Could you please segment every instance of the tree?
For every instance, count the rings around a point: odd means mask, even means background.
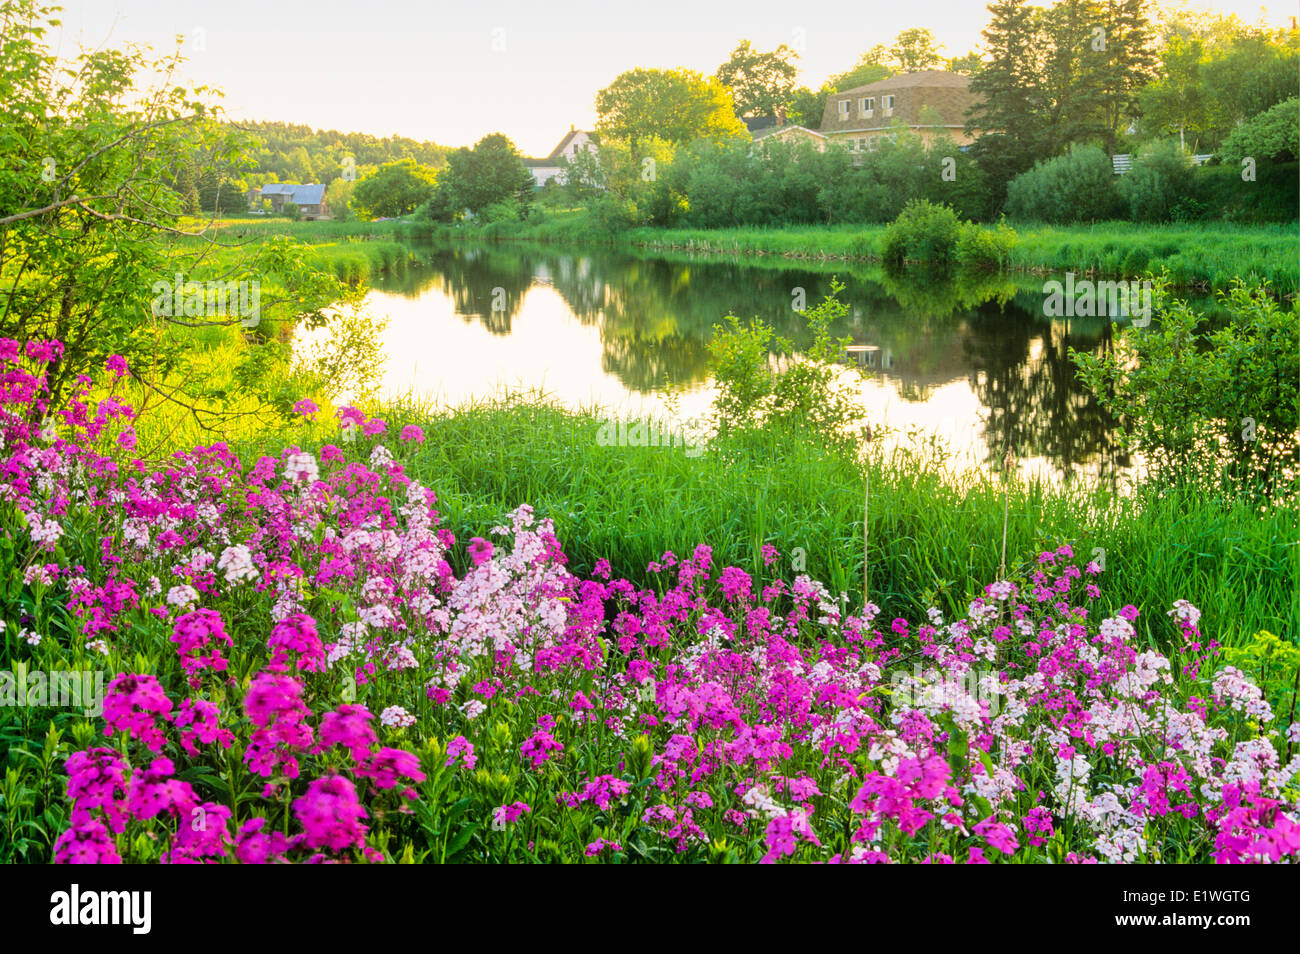
[[[355,190],[355,182],[336,177],[327,187],[325,193],[325,200],[331,216],[337,221],[349,221],[353,216],[351,205],[352,198]]]
[[[444,175],[448,201],[455,210],[466,209],[476,214],[492,205],[504,202],[512,203],[521,214],[533,194],[534,182],[513,142],[503,134],[493,132],[479,140],[471,150],[463,147],[448,155],[448,167]]]
[[[716,74],[717,80],[732,91],[736,114],[743,118],[776,117],[779,109],[788,105],[793,97],[795,79],[798,70],[794,63],[799,54],[782,43],[774,52],[765,53],[753,49],[749,39],[740,42],[726,63],[721,65]]]
[[[393,217],[410,214],[431,196],[438,175],[434,170],[411,159],[404,159],[394,162],[384,163],[375,172],[356,183],[353,195],[353,206],[366,218]]]
[[[596,95],[596,108],[599,118],[597,129],[603,136],[628,140],[634,148],[641,139],[655,137],[675,144],[688,143],[698,139],[718,141],[745,134],[745,127],[737,118],[731,93],[717,79],[684,69],[667,70],[638,68],[623,73]]]
[[[982,67],[982,60],[978,51],[972,51],[964,56],[952,58],[947,61],[947,71],[973,76],[977,74]]]
[[[1234,130],[1227,138],[1218,152],[1224,160],[1235,163],[1246,157],[1276,161],[1294,161],[1300,154],[1300,124],[1296,121],[1300,113],[1300,99],[1293,97],[1253,117]]]
[[[938,68],[945,64],[940,52],[942,44],[937,43],[934,34],[929,29],[913,28],[901,31],[888,49],[889,65],[899,72],[908,73]]]
[[[180,51],[154,59],[145,48],[90,50],[67,62],[49,50],[45,38],[54,11],[35,0],[0,0],[0,161],[0,338],[62,342],[62,353],[51,349],[44,361],[50,406],[59,408],[83,376],[101,375],[110,356],[124,357],[133,383],[139,385],[138,415],[163,402],[184,409],[204,430],[221,434],[236,414],[263,415],[271,408],[289,413],[294,382],[284,372],[288,347],[275,341],[231,350],[226,369],[247,398],[239,412],[225,407],[224,383],[190,364],[196,329],[237,328],[251,316],[209,306],[205,296],[188,296],[182,314],[156,307],[160,298],[186,294],[172,284],[177,272],[190,276],[211,252],[214,234],[182,228],[187,198],[176,189],[196,155],[210,156],[219,169],[237,164],[252,144],[248,135],[224,122],[204,91],[169,83],[180,63]],[[309,263],[304,246],[275,238],[223,271],[220,283],[259,282],[276,292],[262,296],[254,321],[323,322],[329,305],[359,300],[333,278]],[[154,77],[152,88],[139,85],[138,77]],[[173,294],[159,296],[160,282]]]
[[[888,78],[894,71],[882,61],[886,56],[885,48],[877,46],[863,54],[853,69],[841,74],[833,75],[829,81],[832,87],[831,92],[841,92]]]
[[[815,92],[807,87],[801,87],[793,91],[786,115],[790,123],[814,130],[819,129],[829,97],[836,91],[828,81]]]
[[[1158,133],[1177,132],[1181,148],[1188,149],[1188,133],[1192,136],[1190,147],[1195,152],[1200,139],[1210,128],[1202,71],[1205,54],[1204,42],[1200,37],[1175,34],[1166,39],[1156,78],[1138,93],[1139,107],[1147,130]]]
[[[1091,142],[1102,136],[1104,130],[1102,92],[1106,50],[1112,45],[1103,25],[1103,12],[1098,0],[1060,0],[1044,13],[1041,21],[1046,54],[1040,86],[1047,125],[1044,149],[1048,154],[1057,154],[1075,143]]]
[[[1044,152],[1046,132],[1043,116],[1043,96],[1039,78],[1043,72],[1044,31],[1036,10],[1024,0],[996,0],[989,5],[990,19],[982,34],[986,60],[984,67],[971,79],[970,88],[979,98],[967,117],[966,132],[981,134],[971,148],[981,166],[989,173],[989,183],[997,205],[1001,205],[1007,183],[1017,175],[1029,169]]]
[[[1117,138],[1137,114],[1140,90],[1156,76],[1157,55],[1154,46],[1154,33],[1146,12],[1147,0],[1109,0],[1104,9],[1103,24],[1105,35],[1104,61],[1100,71],[1099,96],[1104,143],[1109,153],[1115,155]]]

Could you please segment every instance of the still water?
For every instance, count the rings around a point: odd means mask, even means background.
[[[1007,448],[1014,450],[1022,472],[1055,481],[1083,478],[1111,482],[1137,466],[1113,440],[1114,422],[1076,378],[1069,350],[1098,352],[1112,346],[1116,329],[1107,318],[1044,318],[1042,280],[993,278],[977,288],[922,272],[899,277],[869,267],[714,257],[460,244],[415,247],[419,261],[400,274],[381,277],[369,295],[369,308],[388,322],[383,338],[387,361],[381,390],[388,395],[412,394],[446,407],[521,390],[540,390],[568,408],[604,408],[610,416],[692,418],[707,411],[712,395],[707,343],[722,316],[761,317],[800,347],[810,343],[805,325],[792,307],[801,288],[809,307],[829,292],[833,276],[846,284],[841,296],[851,310],[835,333],[852,336],[855,347],[849,357],[870,372],[859,393],[873,425],[893,429],[889,441],[902,442],[908,433],[936,435],[948,445],[956,466],[996,470]]]

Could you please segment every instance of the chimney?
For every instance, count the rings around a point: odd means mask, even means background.
[[[785,105],[777,106],[776,112],[777,126],[783,128],[786,124],[787,114]]]

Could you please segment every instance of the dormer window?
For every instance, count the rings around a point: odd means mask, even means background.
[[[849,118],[850,108],[850,100],[845,99],[838,102],[839,113],[841,118],[845,119]]]
[[[884,114],[887,116],[892,115],[895,104],[895,95],[886,95],[882,97],[882,103]]]
[[[875,97],[865,97],[860,99],[859,105],[860,115],[863,118],[870,118],[874,116],[875,102]]]

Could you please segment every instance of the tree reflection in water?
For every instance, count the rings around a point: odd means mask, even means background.
[[[642,254],[605,250],[574,251],[507,244],[419,246],[420,262],[401,274],[377,281],[379,291],[418,300],[430,294],[444,297],[462,322],[479,324],[495,337],[509,337],[529,315],[528,298],[547,287],[562,299],[571,319],[596,332],[601,346],[600,371],[614,375],[630,396],[705,384],[708,378],[708,339],[726,314],[762,318],[799,347],[810,342],[802,320],[793,310],[795,291],[802,288],[808,307],[828,291],[833,275],[845,282],[850,314],[834,333],[851,335],[862,350],[855,355],[901,403],[921,406],[961,388],[965,393],[967,445],[953,450],[971,453],[995,469],[1008,447],[1020,457],[1038,458],[1063,476],[1083,469],[1096,476],[1116,478],[1132,465],[1112,439],[1114,423],[1078,381],[1068,355],[1069,348],[1096,351],[1110,346],[1111,326],[1107,319],[1050,319],[1043,316],[1041,279],[959,275],[942,278],[926,272],[891,275],[876,267],[842,263],[810,264],[770,258],[743,260],[675,254]],[[454,355],[447,360],[474,361],[474,355]]]

